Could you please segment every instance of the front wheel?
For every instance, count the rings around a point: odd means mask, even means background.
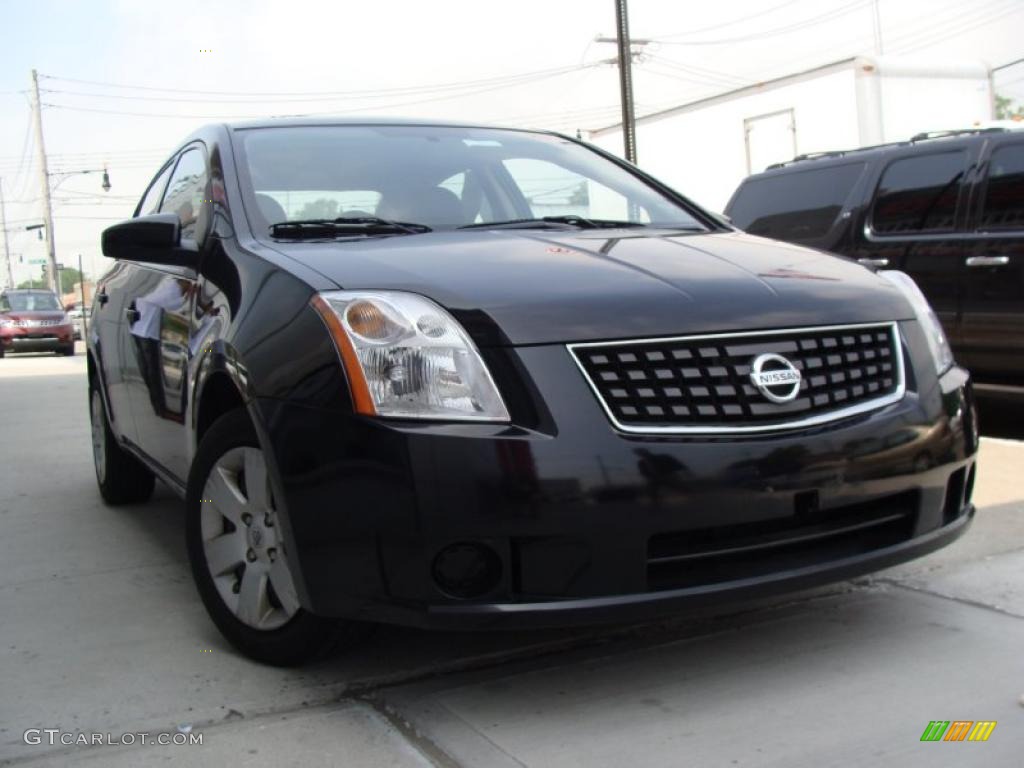
[[[293,579],[288,549],[281,532],[280,520],[264,457],[251,422],[245,410],[237,410],[220,417],[201,440],[191,471],[187,491],[186,534],[189,557],[194,580],[207,611],[225,638],[243,653],[256,660],[276,666],[294,666],[323,653],[338,640],[339,623],[313,615],[301,607]]]
[[[75,346],[73,342],[72,344],[68,345],[61,349],[58,353],[59,355],[68,356],[75,356]]]

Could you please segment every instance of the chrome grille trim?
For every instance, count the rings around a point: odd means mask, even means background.
[[[906,392],[906,380],[904,366],[903,342],[897,321],[751,331],[596,342],[571,343],[566,345],[570,355],[613,426],[622,433],[642,435],[714,435],[721,436],[765,433],[796,430],[826,424],[879,409],[902,400]],[[894,363],[895,391],[846,407],[842,407],[799,418],[752,425],[646,425],[624,424],[615,415],[578,355],[576,350],[625,346],[637,346],[706,340],[740,339],[862,329],[879,329],[888,328],[891,335]]]

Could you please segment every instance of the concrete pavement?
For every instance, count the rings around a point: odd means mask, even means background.
[[[222,642],[197,599],[185,561],[180,503],[164,488],[145,506],[111,509],[100,503],[90,463],[83,357],[10,356],[0,361],[0,532],[0,764],[130,766],[170,762],[185,765],[703,766],[936,765],[1020,766],[1024,760],[1024,531],[1023,444],[1010,440],[985,440],[976,496],[980,509],[974,527],[961,541],[934,555],[858,582],[671,622],[607,630],[445,635],[384,627],[362,648],[301,670],[274,670],[244,661]],[[26,728],[59,728],[67,732],[176,733],[179,728],[203,735],[203,746],[69,746],[24,743]],[[921,732],[934,719],[997,720],[999,725],[984,744],[920,743]]]

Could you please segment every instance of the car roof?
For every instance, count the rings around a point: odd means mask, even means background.
[[[552,134],[557,132],[518,127],[472,122],[425,118],[381,117],[369,116],[301,116],[257,119],[222,123],[230,131],[260,128],[322,126],[409,126],[471,128],[501,130],[510,130],[529,133]]]
[[[944,142],[957,139],[968,140],[981,140],[986,136],[1007,134],[1012,132],[1002,127],[992,127],[918,133],[907,140],[851,149],[818,152],[799,155],[791,160],[769,165],[762,173],[752,174],[749,178],[775,175],[833,165],[839,165],[853,161],[868,161],[894,152],[911,148],[925,152]]]

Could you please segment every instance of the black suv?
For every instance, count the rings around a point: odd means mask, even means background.
[[[298,662],[362,620],[432,627],[523,627],[626,620],[851,577],[927,553],[957,538],[969,525],[977,443],[969,377],[952,359],[940,325],[911,279],[896,270],[875,272],[843,258],[738,233],[633,166],[570,138],[547,132],[360,120],[295,120],[206,127],[182,144],[158,172],[132,218],[103,232],[103,252],[118,261],[99,283],[88,333],[88,364],[94,459],[100,491],[109,503],[143,502],[158,476],[185,499],[187,547],[200,596],[223,635],[252,657],[279,664]]]
[[[749,233],[819,248],[849,257],[876,268],[901,270],[913,277],[941,319],[958,361],[972,371],[978,389],[1024,394],[1024,131],[994,129],[921,134],[904,143],[802,156],[747,178],[735,192],[725,211],[735,225]]]

